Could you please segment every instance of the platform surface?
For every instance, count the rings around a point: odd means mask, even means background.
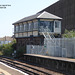
[[[0,75],[11,75],[11,74],[4,70],[0,68]]]
[[[58,57],[47,56],[35,54],[23,54],[26,55],[38,57],[46,58],[51,59],[64,61],[71,62],[75,63],[75,59],[70,58]]]
[[[27,75],[29,74],[24,74],[18,71],[13,68],[11,68],[3,63],[1,61],[0,63],[0,75]]]

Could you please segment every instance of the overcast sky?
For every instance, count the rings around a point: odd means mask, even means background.
[[[59,0],[0,0],[0,7],[3,5],[12,5],[10,6],[6,6],[6,8],[0,8],[0,37],[8,36],[12,36],[13,34],[14,27],[13,27],[12,23],[13,23],[25,17],[35,14],[45,8],[58,1]]]

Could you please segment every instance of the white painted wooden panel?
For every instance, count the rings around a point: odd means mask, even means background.
[[[24,34],[23,32],[23,37],[27,37],[27,32],[25,32]]]
[[[21,33],[19,33],[19,37],[23,37],[23,34]]]
[[[15,37],[18,37],[18,33],[17,34],[16,32]]]
[[[56,33],[61,33],[61,32],[60,28],[55,28],[54,31]]]
[[[33,35],[36,36],[38,35],[38,31],[33,31]]]
[[[28,32],[28,36],[32,35],[32,32]]]

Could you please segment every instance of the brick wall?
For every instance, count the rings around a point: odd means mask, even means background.
[[[26,45],[40,45],[44,44],[44,37],[43,36],[39,36],[37,37],[33,37],[29,38],[31,37],[20,38],[16,38],[17,44],[17,49],[19,49],[21,47],[26,47]]]

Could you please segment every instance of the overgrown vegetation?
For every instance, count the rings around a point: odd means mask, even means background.
[[[12,42],[8,44],[4,44],[0,46],[0,55],[9,56],[7,57],[12,57],[21,58],[25,52],[26,50],[25,49],[27,48],[23,47],[19,47],[19,48],[20,49],[16,50],[16,40],[12,41]],[[16,51],[16,52],[15,54],[14,51]],[[12,54],[13,54],[13,55],[12,56]]]
[[[12,42],[8,44],[4,44],[0,46],[0,55],[11,56],[12,56],[13,51],[16,47],[16,40],[13,40]]]
[[[27,53],[25,52],[26,50],[25,51],[26,48],[25,47],[21,47],[17,50],[16,55],[17,56],[15,57],[20,58],[24,55],[23,54]]]
[[[61,36],[68,38],[74,38],[75,36],[75,31],[73,30],[70,31],[66,30],[65,29],[65,33]]]

